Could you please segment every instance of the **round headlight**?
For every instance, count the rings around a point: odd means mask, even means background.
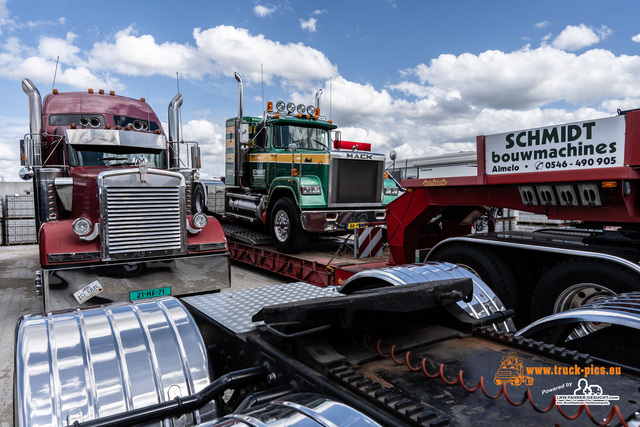
[[[200,179],[200,172],[198,171],[197,170],[194,174],[194,180],[196,180],[196,181]]]
[[[276,103],[276,107],[277,111],[281,112],[285,110],[285,105],[284,101],[279,101]]]
[[[206,226],[208,222],[208,218],[207,217],[204,213],[200,212],[198,213],[197,213],[193,216],[192,220],[194,227],[201,229],[205,227]]]
[[[315,107],[312,105],[308,105],[307,108],[307,114],[313,116],[315,113]]]
[[[306,108],[303,104],[299,104],[297,107],[297,112],[300,114],[304,114],[306,109]]]
[[[72,228],[75,233],[80,236],[84,236],[88,235],[91,231],[92,225],[91,221],[84,217],[80,217],[75,220],[72,225]]]
[[[295,104],[291,102],[290,101],[287,105],[287,110],[290,114],[294,112],[295,110]]]

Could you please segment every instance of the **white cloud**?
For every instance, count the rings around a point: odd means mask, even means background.
[[[534,27],[539,29],[544,28],[550,25],[550,22],[545,20],[546,21],[542,21],[535,24]]]
[[[38,49],[39,55],[40,57],[55,60],[58,56],[63,63],[75,65],[82,64],[83,62],[78,56],[80,49],[76,46],[73,45],[73,41],[76,39],[76,35],[70,32],[68,32],[65,39],[58,38],[42,37],[39,42]]]
[[[598,49],[590,50],[578,55],[547,46],[535,49],[526,48],[513,52],[487,51],[477,55],[467,53],[458,56],[450,55],[440,55],[428,64],[421,64],[412,69],[421,84],[459,93],[462,99],[470,105],[483,108],[523,110],[562,101],[578,105],[589,105],[601,99],[640,95],[640,56],[615,56],[609,51]]]
[[[92,68],[98,70],[110,71],[133,76],[149,76],[157,74],[174,77],[176,72],[186,78],[200,79],[212,68],[208,60],[200,55],[197,49],[187,44],[181,44],[173,42],[166,42],[158,44],[153,36],[147,34],[139,36],[132,26],[116,33],[114,42],[100,42],[95,44],[89,54],[89,62]]]
[[[4,20],[8,18],[9,18],[9,12],[6,6],[7,0],[0,0],[0,20]]]
[[[316,29],[317,19],[316,19],[312,17],[307,20],[306,21],[301,19],[298,21],[300,21],[301,29],[307,31],[312,32],[316,32],[317,30]]]
[[[578,54],[568,51],[578,46],[583,48],[606,38],[611,32],[606,26],[596,30],[582,26],[567,28],[551,42],[535,49],[528,46],[512,52],[489,50],[478,54],[442,55],[398,73],[400,80],[379,89],[366,82],[357,83],[340,76],[337,68],[324,53],[301,43],[281,43],[242,28],[219,26],[207,29],[193,29],[193,44],[158,40],[147,34],[138,35],[133,27],[129,27],[94,45],[89,51],[81,50],[77,35],[68,32],[64,37],[41,37],[36,46],[26,46],[17,38],[6,38],[0,49],[0,77],[18,81],[27,76],[40,86],[50,85],[58,54],[61,62],[56,81],[83,89],[88,87],[123,90],[122,76],[140,76],[163,75],[174,79],[177,70],[184,79],[214,80],[221,75],[231,77],[234,71],[240,72],[248,83],[261,83],[263,66],[265,83],[290,94],[290,98],[311,104],[318,83],[325,87],[320,111],[339,125],[344,139],[372,143],[374,151],[386,153],[393,148],[403,158],[474,149],[476,135],[605,116],[613,113],[617,108],[628,109],[640,106],[640,55],[617,55],[603,49],[594,49]],[[205,176],[221,176],[224,169],[224,121],[209,117],[201,117],[185,121],[183,132],[185,139],[198,141],[201,148]],[[15,143],[26,130],[21,130],[10,137],[0,136],[0,168],[17,156]],[[261,52],[260,58],[246,52]],[[26,117],[19,125],[26,128]],[[640,33],[633,41],[640,42]]]
[[[552,46],[558,49],[573,51],[581,49],[595,44],[608,36],[611,32],[608,28],[604,26],[599,30],[597,32],[581,23],[579,26],[567,26],[552,42]]]
[[[640,34],[638,34],[632,37],[632,41],[637,42],[635,43],[640,43]]]
[[[329,12],[325,9],[317,9],[311,14],[314,15],[322,15]]]
[[[255,14],[260,17],[265,17],[270,15],[274,13],[277,9],[275,6],[256,5],[253,9],[254,13]]]
[[[205,30],[194,29],[194,37],[200,54],[214,61],[213,66],[214,73],[232,76],[235,70],[240,72],[247,81],[260,82],[262,78],[261,69],[261,62],[264,66],[264,80],[266,84],[273,84],[275,79],[281,79],[284,86],[291,86],[299,88],[307,87],[314,81],[338,74],[337,67],[330,62],[322,52],[299,43],[291,43],[285,44],[267,39],[262,35],[251,35],[248,30],[229,26],[220,26]],[[252,51],[262,52],[259,60],[253,56],[245,54]]]

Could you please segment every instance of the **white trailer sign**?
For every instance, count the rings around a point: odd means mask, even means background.
[[[574,170],[623,166],[625,146],[625,115],[620,115],[607,118],[525,130],[485,136],[485,158],[486,174],[523,173],[557,170]]]

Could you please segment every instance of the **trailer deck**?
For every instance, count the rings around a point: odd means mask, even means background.
[[[341,286],[346,279],[361,271],[389,266],[389,250],[384,248],[382,256],[358,259],[354,257],[353,240],[345,242],[345,237],[338,238],[320,237],[311,241],[308,248],[304,253],[292,254],[286,254],[279,251],[271,244],[268,236],[242,227],[223,225],[228,239],[230,255],[231,259],[266,270],[321,287],[334,286]]]

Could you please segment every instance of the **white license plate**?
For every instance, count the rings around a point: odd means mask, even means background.
[[[98,294],[104,290],[97,280],[77,291],[73,295],[79,304],[82,304],[94,296]]]

